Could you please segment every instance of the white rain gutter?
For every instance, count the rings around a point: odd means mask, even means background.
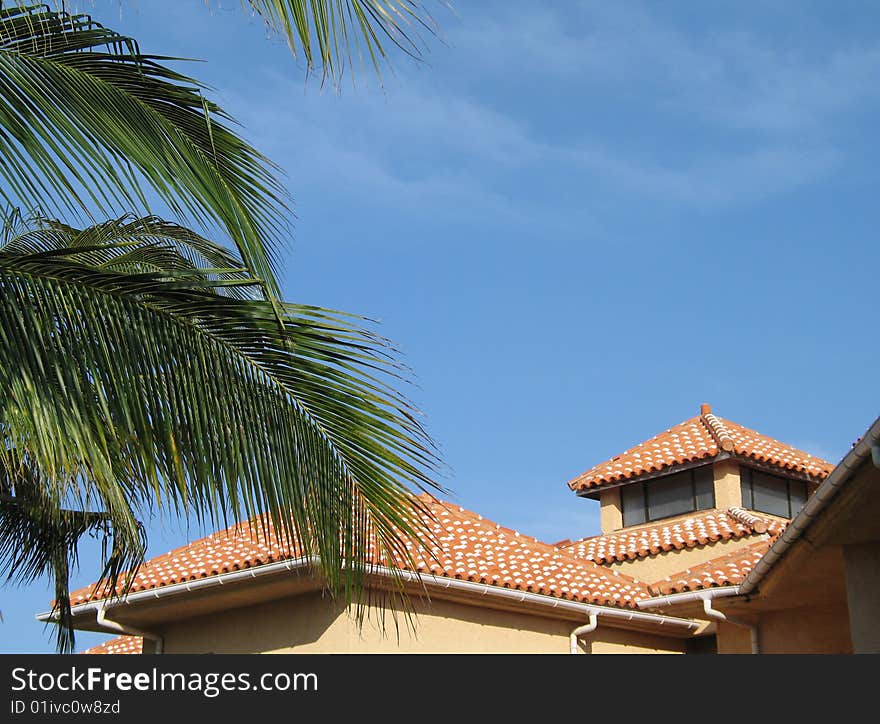
[[[598,614],[592,613],[588,624],[575,628],[570,635],[570,654],[578,654],[578,639],[579,637],[595,631],[598,625]]]
[[[115,600],[103,599],[73,606],[71,612],[74,617],[94,611],[97,623],[104,630],[111,633],[140,636],[157,641],[157,653],[161,653],[164,643],[163,639],[160,635],[131,627],[112,620],[107,617],[107,609],[115,608],[123,605],[155,600],[190,592],[216,587],[283,572],[288,572],[308,567],[314,564],[318,559],[312,557],[284,561],[189,581],[163,586],[145,591],[137,591]],[[42,622],[57,622],[57,614],[47,612],[36,615],[36,619]]]
[[[787,527],[784,532],[756,564],[739,587],[741,595],[747,595],[752,593],[769,570],[802,535],[804,531],[837,493],[839,488],[847,482],[852,473],[870,453],[874,465],[880,469],[880,418],[878,418],[859,441],[833,470]]]
[[[710,598],[703,598],[703,609],[706,615],[711,619],[724,622],[749,629],[750,633],[750,638],[751,654],[760,654],[759,643],[758,625],[728,616],[722,612],[712,607],[712,602]]]
[[[638,607],[644,609],[657,608],[669,606],[676,604],[701,601],[704,612],[708,618],[747,628],[750,630],[751,653],[755,654],[759,653],[758,625],[730,617],[712,607],[712,600],[719,598],[729,597],[741,595],[740,586],[729,586],[717,588],[673,594],[642,600],[637,603]]]
[[[369,569],[370,573],[388,577],[396,577],[400,580],[430,585],[442,590],[456,590],[501,599],[532,603],[545,607],[589,616],[596,614],[622,622],[629,621],[676,629],[681,632],[698,630],[700,624],[693,620],[606,606],[601,606],[469,581],[423,574],[380,566],[374,566]],[[113,608],[117,606],[155,600],[283,572],[306,568],[316,564],[318,558],[310,557],[257,566],[242,570],[131,593],[117,601],[109,602],[105,600],[84,603],[72,607],[72,615],[77,616],[93,611],[98,612],[104,607]],[[56,619],[51,612],[36,615],[36,619],[44,622]]]
[[[741,595],[738,586],[729,586],[672,594],[639,600],[636,605],[641,609],[647,609],[658,608],[696,601],[711,600],[717,598]]]
[[[389,576],[395,575],[403,580],[424,583],[443,590],[454,590],[478,594],[496,598],[531,603],[554,609],[578,613],[588,616],[594,614],[621,621],[648,623],[663,627],[674,628],[684,631],[696,631],[700,626],[699,622],[682,618],[584,603],[492,585],[425,574],[420,575],[406,570],[395,570],[379,566],[371,568],[372,572]]]

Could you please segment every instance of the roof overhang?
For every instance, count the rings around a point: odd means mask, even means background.
[[[653,480],[688,470],[730,459],[754,469],[763,471],[776,476],[799,480],[819,486],[823,480],[798,470],[785,468],[775,464],[763,462],[751,457],[733,452],[721,451],[714,455],[683,463],[668,466],[661,469],[579,490],[575,488],[574,493],[579,497],[598,500],[602,492],[610,489],[622,487],[631,484]]]
[[[120,598],[91,601],[72,606],[74,628],[82,630],[103,631],[97,617],[100,609],[112,610],[113,619],[122,624],[147,629],[167,622],[321,589],[322,585],[313,559],[296,559],[132,593]],[[404,583],[409,594],[457,601],[469,604],[579,622],[598,614],[601,623],[612,627],[640,630],[673,637],[689,637],[701,630],[701,622],[634,609],[592,604],[509,588],[459,579],[428,575],[376,566],[371,569],[370,586],[388,590],[396,579]],[[50,612],[37,615],[39,621],[54,622],[58,617]]]
[[[718,454],[683,463],[668,466],[661,469],[618,480],[612,481],[587,488],[574,490],[577,496],[594,500],[599,499],[600,494],[607,490],[645,481],[652,480],[696,468],[712,464],[718,461],[727,459],[732,457],[730,453],[720,452]]]

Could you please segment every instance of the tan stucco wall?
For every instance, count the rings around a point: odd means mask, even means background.
[[[748,536],[740,539],[721,541],[688,549],[668,551],[643,558],[614,563],[610,566],[620,572],[648,583],[658,582],[671,575],[718,557],[723,556],[767,538],[765,534]]]
[[[391,613],[385,616],[386,631],[382,632],[377,608],[371,609],[363,628],[359,631],[356,621],[339,605],[314,592],[245,608],[240,608],[181,621],[164,629],[166,653],[539,653],[568,654],[570,632],[578,623],[439,600],[417,604],[416,632],[407,628],[405,620],[399,616],[400,630],[396,631]],[[677,653],[684,649],[684,640],[610,628],[601,624],[582,648],[595,653]]]
[[[836,606],[808,607],[762,612],[756,616],[759,628],[759,647],[761,653],[821,653],[834,654],[851,653],[850,632],[846,606]],[[718,653],[750,653],[750,637],[748,629],[719,622],[717,631]]]
[[[722,510],[732,507],[742,507],[741,483],[740,479],[739,466],[735,461],[728,459],[714,463],[713,468],[715,499],[715,507]]]
[[[600,492],[600,498],[601,513],[600,517],[601,531],[605,534],[618,530],[623,527],[621,499],[620,488],[614,488]]]
[[[846,583],[852,646],[854,653],[880,653],[880,542],[873,542],[844,545],[844,552]]]

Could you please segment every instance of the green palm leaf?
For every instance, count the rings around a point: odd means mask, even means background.
[[[367,56],[376,71],[381,76],[381,62],[387,59],[387,47],[388,43],[415,58],[422,57],[420,31],[436,34],[436,24],[420,0],[247,0],[249,7],[263,19],[270,30],[284,35],[294,55],[302,54],[310,70],[319,65],[324,74],[339,79],[346,66],[353,66],[356,58],[362,62]]]
[[[275,277],[278,243],[286,218],[285,194],[275,177],[276,167],[231,131],[229,116],[215,104],[205,99],[202,84],[167,67],[171,58],[142,54],[136,42],[93,21],[89,16],[50,10],[46,6],[4,7],[0,4],[0,155],[5,160],[0,166],[0,192],[8,203],[46,212],[96,210],[102,213],[148,208],[145,192],[148,187],[179,217],[207,227],[219,226],[232,239],[249,269],[277,296]]]
[[[58,481],[46,479],[26,456],[15,456],[15,450],[8,450],[3,464],[0,468],[0,568],[6,572],[7,581],[27,582],[46,576],[54,582],[56,608],[59,622],[56,631],[57,648],[61,652],[72,651],[75,643],[69,594],[69,577],[71,569],[77,565],[79,547],[83,535],[101,536],[104,562],[101,578],[116,581],[123,572],[138,567],[146,552],[146,539],[143,528],[130,506],[106,512],[90,511],[88,476],[82,476],[76,484],[68,484],[66,493],[59,490]],[[67,499],[67,503],[80,504],[76,510],[58,505],[59,494]]]
[[[317,555],[330,591],[358,597],[373,560],[413,562],[402,536],[427,541],[423,505],[409,489],[432,487],[438,459],[416,411],[396,387],[404,372],[388,342],[361,326],[362,319],[319,308],[218,294],[229,283],[179,268],[142,268],[126,274],[105,263],[107,253],[128,254],[123,227],[141,227],[127,218],[102,226],[100,232],[43,223],[53,234],[70,233],[71,244],[53,246],[19,228],[0,251],[0,384],[7,393],[0,403],[0,423],[7,449],[25,451],[30,465],[53,484],[45,488],[50,510],[61,511],[71,499],[85,501],[76,510],[106,509],[127,540],[134,540],[134,512],[154,506],[172,515],[190,515],[211,526],[266,512],[264,532],[296,542],[304,555]],[[277,324],[276,309],[281,309],[284,326]]]

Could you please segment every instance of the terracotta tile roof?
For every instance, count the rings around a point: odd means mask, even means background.
[[[834,467],[828,462],[787,445],[767,436],[716,416],[708,405],[703,405],[700,415],[687,420],[605,462],[597,465],[567,483],[572,490],[583,491],[638,478],[643,475],[661,471],[672,466],[714,458],[723,451],[736,457],[753,460],[786,470],[806,474],[818,480],[824,479]]]
[[[723,556],[674,574],[650,586],[655,595],[664,595],[698,590],[714,587],[736,585],[742,582],[757,562],[767,551],[775,538],[762,540]]]
[[[658,553],[695,547],[719,541],[736,539],[764,533],[774,535],[783,530],[786,523],[772,517],[759,515],[737,508],[725,510],[710,510],[641,527],[622,530],[614,533],[587,538],[568,544],[563,549],[576,557],[604,564],[641,558]]]
[[[460,507],[421,495],[433,515],[429,525],[438,545],[428,553],[411,540],[407,545],[416,560],[415,569],[422,573],[465,580],[593,604],[632,607],[637,599],[650,595],[647,585],[581,558],[577,558],[538,540],[496,524]],[[219,532],[146,562],[135,576],[132,591],[141,591],[297,557],[297,552],[284,547],[267,545],[264,537],[250,537],[251,526],[244,525]],[[103,596],[95,584],[72,593],[71,601],[75,605]]]
[[[143,638],[136,636],[121,636],[109,640],[81,652],[83,654],[143,654]]]

